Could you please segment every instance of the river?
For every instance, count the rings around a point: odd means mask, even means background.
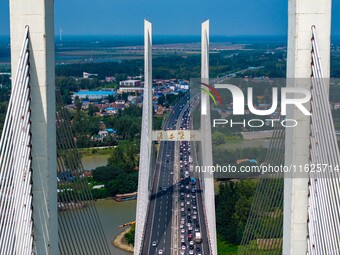
[[[118,249],[111,244],[115,236],[119,234],[123,230],[118,228],[119,225],[135,220],[136,208],[136,200],[129,201],[123,202],[117,202],[113,200],[98,200],[96,203],[97,210],[104,230],[107,241],[110,247],[111,253],[113,255],[131,255],[131,254]],[[89,156],[83,156],[82,161],[84,168],[88,170],[93,169],[99,166],[103,166],[107,164],[108,155],[93,155]]]

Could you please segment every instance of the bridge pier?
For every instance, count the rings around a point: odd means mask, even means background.
[[[312,72],[311,61],[311,54],[312,46],[311,42],[312,34],[311,26],[315,26],[318,32],[318,39],[322,64],[324,72],[325,78],[329,78],[330,62],[330,37],[331,15],[331,0],[288,0],[288,37],[287,60],[287,86],[304,88],[310,90],[311,86],[310,76]],[[295,173],[285,176],[284,185],[284,213],[283,246],[283,255],[298,255],[307,253],[308,225],[308,176],[302,177],[297,177]],[[295,119],[299,123],[298,128],[286,128],[285,155],[285,165],[303,166],[310,163],[310,133],[311,129],[310,116],[306,116],[297,109],[292,107],[288,107],[287,112],[287,119]]]

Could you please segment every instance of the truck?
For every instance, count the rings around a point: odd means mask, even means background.
[[[200,232],[196,232],[195,235],[195,242],[197,243],[201,243],[202,241],[202,237]]]

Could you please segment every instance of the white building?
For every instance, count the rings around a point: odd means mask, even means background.
[[[141,81],[139,80],[123,80],[125,81],[120,81],[120,86],[129,87],[137,87],[141,85]]]

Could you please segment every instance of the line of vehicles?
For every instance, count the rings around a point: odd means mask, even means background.
[[[179,174],[180,174],[179,200],[180,206],[180,223],[179,227],[180,231],[180,255],[193,255],[191,254],[202,255],[202,236],[200,228],[200,222],[198,213],[197,202],[197,191],[196,187],[197,183],[196,179],[191,175],[190,166],[192,164],[191,149],[191,143],[183,140],[180,144],[179,156],[180,170]],[[188,107],[183,114],[180,125],[180,129],[183,130],[189,129],[190,122],[189,109]]]

